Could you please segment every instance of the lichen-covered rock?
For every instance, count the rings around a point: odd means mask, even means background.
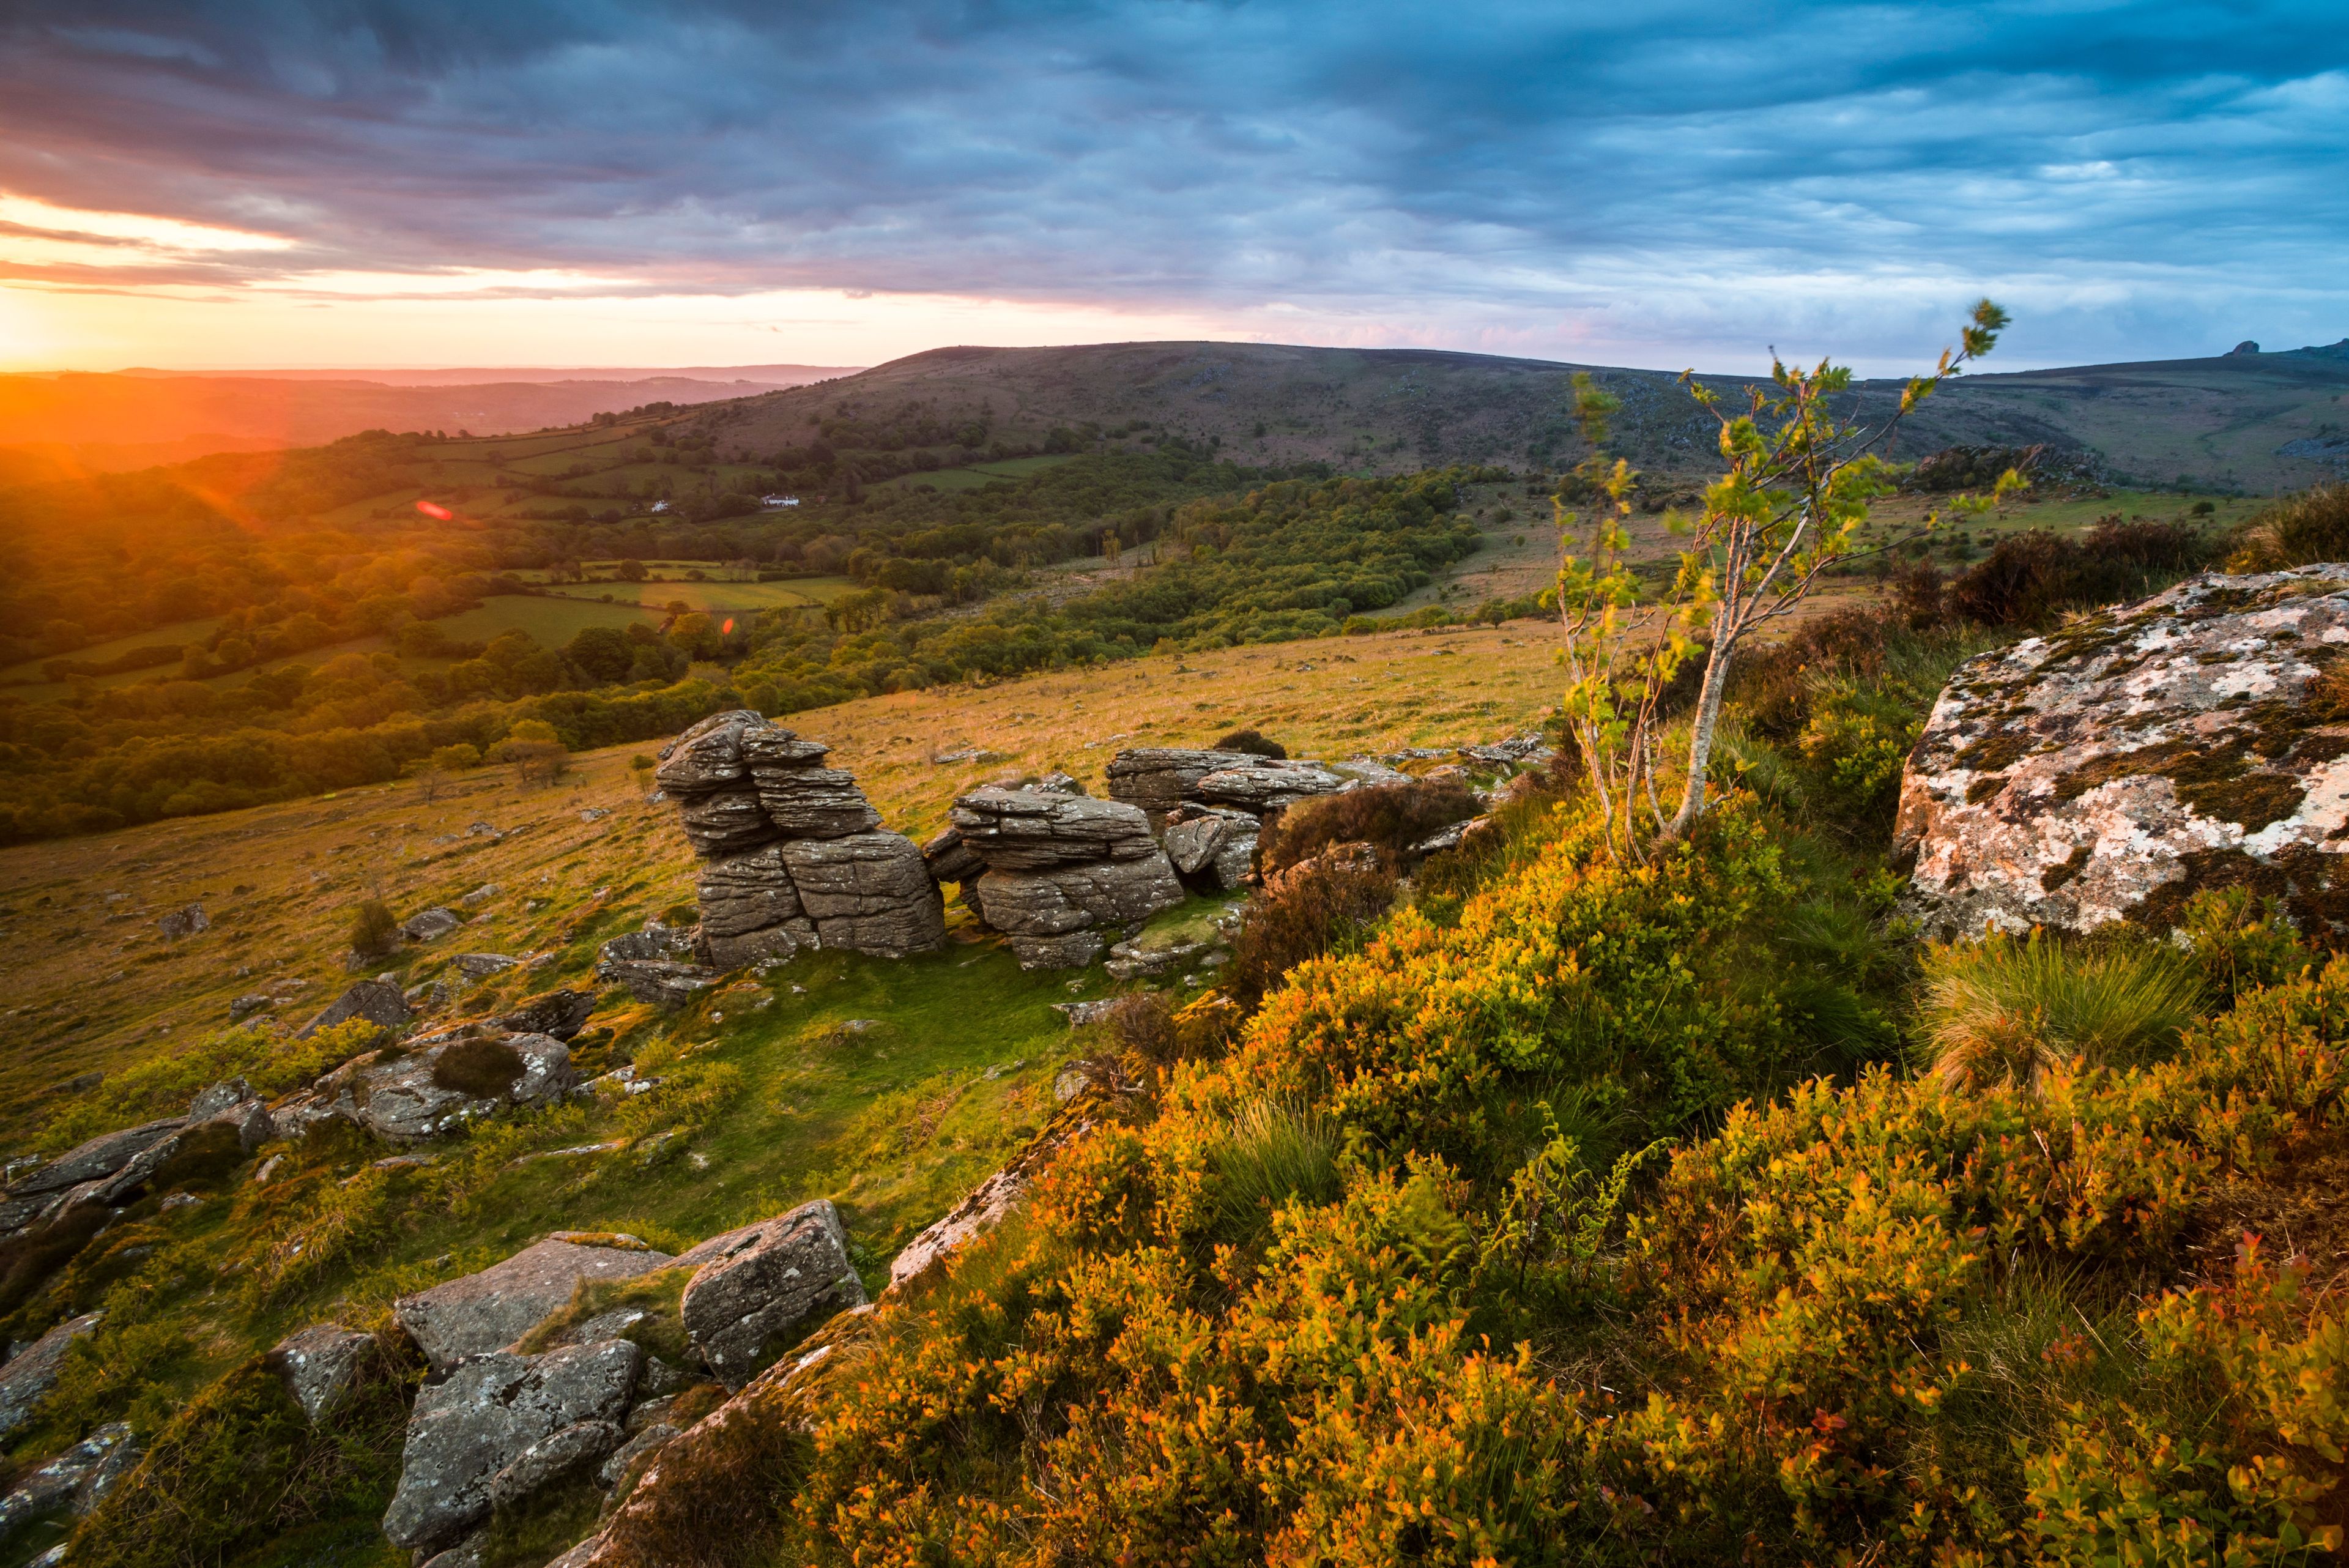
[[[585,1422],[616,1425],[624,1417],[641,1354],[630,1341],[616,1340],[567,1347],[533,1358],[497,1350],[461,1361],[441,1382],[428,1384],[419,1392],[405,1440],[401,1479],[381,1526],[393,1544],[410,1551],[449,1542],[489,1516],[493,1479],[539,1441]]]
[[[950,826],[922,846],[925,864],[936,882],[964,884],[975,881],[987,869],[987,863],[965,840],[959,828]]]
[[[364,1356],[373,1339],[370,1335],[327,1323],[307,1326],[281,1341],[269,1355],[268,1363],[313,1425],[328,1417],[354,1385]]]
[[[781,834],[795,837],[837,837],[865,831],[878,825],[880,819],[848,771],[819,767],[762,768],[756,769],[759,801],[768,818]]]
[[[2305,930],[2349,929],[2349,867],[2339,836],[2349,817],[2349,565],[2323,564],[2269,575],[2199,576],[2143,602],[2080,618],[2057,633],[1978,656],[1957,670],[1933,710],[1904,774],[1895,847],[1914,859],[1910,910],[1940,935],[2046,927],[2084,931],[2124,918],[2156,930],[2169,929],[2198,889],[2239,883],[2279,898]]]
[[[550,1238],[480,1272],[397,1300],[394,1310],[399,1323],[419,1345],[436,1372],[444,1371],[463,1357],[509,1346],[568,1302],[580,1282],[631,1279],[671,1264],[671,1256],[653,1250],[584,1245]]]
[[[200,903],[190,903],[181,909],[166,913],[157,923],[161,934],[166,940],[176,940],[208,930],[212,925],[209,917]]]
[[[757,791],[745,785],[698,795],[679,797],[679,815],[683,829],[694,852],[704,858],[720,857],[744,852],[781,836],[778,828],[768,818]]]
[[[988,786],[957,798],[949,818],[961,834],[964,846],[982,858],[989,869],[1030,870],[1108,860],[1136,860],[1150,857],[1158,852],[1143,809],[1124,802],[1030,789],[1009,789]]]
[[[752,851],[708,862],[699,868],[696,888],[705,937],[736,937],[799,918],[804,912],[781,843],[771,843]]]
[[[595,974],[599,981],[620,984],[639,1001],[666,1008],[680,1007],[715,981],[719,971],[699,961],[694,932],[647,920],[642,930],[607,940],[600,950]]]
[[[689,961],[685,953],[621,952],[607,945],[598,973],[660,1006],[678,1005],[719,971],[779,959],[818,946],[895,957],[935,948],[944,941],[943,905],[919,851],[900,835],[878,830],[880,818],[848,772],[822,766],[829,749],[742,710],[696,724],[664,751],[659,777],[665,792],[676,797],[691,847],[707,862],[697,887],[702,918],[693,961],[706,963],[706,973],[665,968]]]
[[[1223,890],[1237,890],[1252,878],[1255,852],[1261,834],[1260,819],[1241,808],[1183,803],[1168,814],[1164,839],[1165,851],[1179,875],[1208,882]]]
[[[335,1114],[385,1139],[409,1141],[441,1136],[472,1120],[514,1107],[550,1104],[578,1084],[566,1044],[544,1034],[511,1034],[491,1027],[395,1056],[371,1052],[341,1065],[321,1078],[309,1093]]]
[[[714,1376],[730,1389],[740,1388],[807,1329],[841,1310],[864,1305],[867,1296],[847,1256],[847,1237],[836,1210],[828,1199],[817,1199],[774,1218],[707,1241],[677,1258],[677,1266],[698,1269],[684,1290],[679,1313],[690,1341]]]
[[[320,1031],[356,1019],[363,1019],[390,1031],[404,1028],[412,1017],[400,988],[391,981],[370,980],[356,982],[296,1033],[296,1039],[308,1039]]]
[[[1140,807],[1155,820],[1184,802],[1198,800],[1197,784],[1204,776],[1226,768],[1248,765],[1259,760],[1248,753],[1223,750],[1147,747],[1117,752],[1106,766],[1107,786],[1112,798]]]
[[[1353,786],[1354,782],[1309,763],[1252,759],[1245,764],[1223,768],[1202,776],[1195,787],[1198,797],[1206,803],[1238,806],[1259,814],[1279,809],[1302,800],[1340,792]]]
[[[462,921],[455,913],[444,908],[433,907],[419,912],[401,924],[400,932],[408,940],[420,943],[433,941],[458,929]]]
[[[781,851],[807,917],[813,921],[822,947],[893,957],[937,949],[944,941],[943,901],[916,846],[904,835],[875,829],[839,837],[789,840]]]
[[[8,1188],[11,1198],[56,1192],[119,1172],[140,1154],[183,1128],[183,1118],[171,1117],[97,1136],[28,1174]]]
[[[5,1541],[32,1521],[69,1510],[75,1515],[88,1514],[136,1463],[141,1451],[129,1425],[119,1422],[103,1426],[57,1456],[20,1477],[0,1501],[0,1541]]]
[[[488,1491],[493,1509],[510,1510],[544,1488],[589,1471],[626,1439],[622,1428],[613,1420],[595,1419],[572,1423],[535,1441],[492,1477]]]
[[[52,1327],[36,1341],[0,1366],[0,1441],[11,1437],[29,1418],[35,1407],[55,1386],[67,1353],[74,1341],[96,1330],[102,1319],[101,1314],[90,1313]]]
[[[597,999],[594,992],[586,990],[559,990],[531,998],[495,1021],[499,1027],[520,1033],[540,1033],[567,1043],[577,1035],[595,1009]]]
[[[743,732],[766,725],[763,716],[748,710],[734,710],[711,715],[688,728],[659,752],[655,777],[659,789],[678,795],[708,793],[748,778],[741,743]]]
[[[1160,854],[1147,860],[1115,861],[1041,870],[991,870],[980,878],[976,893],[984,919],[994,928],[1011,935],[1052,936],[1089,928],[1130,928],[1181,902],[1185,894],[1169,861]]]

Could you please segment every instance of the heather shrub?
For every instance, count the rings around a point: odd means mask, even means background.
[[[1395,872],[1373,859],[1334,856],[1305,860],[1266,880],[1235,941],[1226,981],[1234,996],[1251,1002],[1271,991],[1298,965],[1360,940],[1392,904],[1396,886]]]
[[[106,1568],[191,1568],[233,1561],[314,1519],[382,1510],[397,1480],[410,1389],[422,1370],[412,1359],[379,1344],[367,1357],[357,1385],[333,1419],[312,1426],[263,1356],[244,1362],[185,1402],[156,1436],[144,1458],[77,1530],[68,1543],[73,1562]]]
[[[1382,865],[1399,867],[1412,847],[1447,826],[1477,815],[1484,807],[1471,788],[1457,779],[1444,779],[1381,784],[1304,801],[1282,812],[1264,834],[1259,846],[1258,868],[1268,877],[1340,843],[1369,843],[1378,849]]]
[[[1286,760],[1288,754],[1283,745],[1262,735],[1257,729],[1250,727],[1233,731],[1215,742],[1212,749],[1241,753],[1273,760]]]
[[[373,957],[387,954],[398,945],[398,921],[390,908],[380,899],[372,898],[361,901],[354,909],[347,939],[351,951]]]

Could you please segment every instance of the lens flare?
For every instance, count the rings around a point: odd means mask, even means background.
[[[427,500],[419,500],[415,503],[415,509],[419,513],[433,519],[445,521],[452,519],[453,514],[450,509]]]
[[[723,623],[721,629],[721,635],[730,635],[734,628],[735,623],[733,618],[729,618]]]

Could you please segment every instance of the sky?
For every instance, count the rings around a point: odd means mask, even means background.
[[[1034,344],[1196,337],[1455,349],[1591,363],[1745,371],[1779,351],[1899,372],[1930,360],[1982,295],[2016,317],[1992,369],[2217,354],[2249,337],[2273,350],[2349,336],[2349,1],[2143,5],[2107,0],[1874,5],[1182,0],[621,4],[615,0],[12,0],[0,9],[0,369],[486,365],[869,364],[947,343]]]

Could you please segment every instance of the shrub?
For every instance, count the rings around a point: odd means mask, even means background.
[[[482,760],[480,749],[471,743],[458,742],[434,749],[429,755],[429,763],[432,767],[448,772],[461,772],[480,765]]]
[[[2074,947],[2034,932],[2028,940],[1995,933],[1975,942],[1938,946],[1925,959],[1920,1019],[1922,1054],[1933,1076],[1946,1086],[1964,1093],[2008,1083],[2039,1088],[2051,1075],[2078,1065],[2132,1065],[2170,1047],[2196,1015],[2203,987],[2190,962],[2170,949],[2143,942]]]
[[[2305,564],[2349,560],[2349,482],[2315,486],[2262,511],[2241,527],[2225,566],[2231,573],[2271,571]]]
[[[2212,999],[2230,1006],[2243,993],[2284,982],[2301,973],[2315,958],[2271,898],[2259,898],[2248,886],[2205,889],[2188,902],[2176,933],[2186,941]]]
[[[1230,732],[1216,742],[1213,749],[1237,752],[1274,760],[1286,760],[1288,753],[1284,746],[1265,737],[1255,728],[1243,728]]]
[[[1987,627],[2031,627],[2044,624],[2063,609],[2092,607],[2142,597],[2207,564],[2210,545],[2191,527],[2162,522],[2125,523],[2109,517],[2076,542],[2040,530],[2003,536],[1986,557],[1951,584],[1946,601],[1951,612]]]
[[[1333,844],[1358,842],[1373,844],[1387,867],[1401,866],[1409,848],[1444,827],[1479,815],[1484,806],[1466,784],[1447,779],[1382,784],[1304,801],[1282,812],[1263,836],[1258,857],[1259,869],[1268,877],[1316,855]]]
[[[504,1096],[523,1075],[527,1065],[519,1052],[502,1040],[475,1039],[457,1042],[443,1048],[432,1064],[431,1078],[436,1086],[479,1099],[497,1098]]]
[[[391,909],[381,899],[370,898],[362,901],[355,908],[348,935],[350,950],[364,955],[374,956],[388,953],[396,946],[398,923]]]
[[[1250,1002],[1274,989],[1292,968],[1359,937],[1393,901],[1396,874],[1377,861],[1326,857],[1298,863],[1277,877],[1268,877],[1261,892],[1250,906],[1237,939],[1228,972],[1233,994]]]

